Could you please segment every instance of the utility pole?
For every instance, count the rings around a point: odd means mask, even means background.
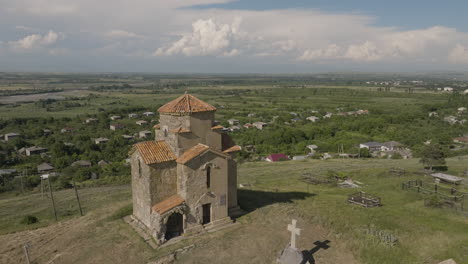
[[[56,221],[58,221],[56,209],[53,195],[51,186],[50,182],[50,178],[48,178],[48,182],[49,188],[50,193],[53,207],[55,218]]]
[[[26,260],[27,264],[30,264],[30,261],[28,249],[31,247],[29,243],[27,243],[23,245],[24,252],[26,257]]]
[[[75,192],[78,205],[80,211],[80,215],[83,216],[83,213],[79,198],[79,196],[75,182],[74,180],[73,183],[73,184]]]

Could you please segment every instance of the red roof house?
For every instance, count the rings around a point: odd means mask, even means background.
[[[290,158],[286,155],[282,153],[279,153],[275,154],[270,154],[270,155],[266,157],[266,161],[270,162],[274,162],[286,160],[290,160]]]

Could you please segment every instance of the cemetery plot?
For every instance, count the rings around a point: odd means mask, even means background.
[[[367,193],[363,192],[358,192],[348,196],[348,202],[360,205],[364,207],[374,207],[381,206],[381,200],[379,197],[371,195]]]
[[[425,182],[421,180],[413,180],[411,181],[403,182],[401,186],[402,190],[415,191],[424,195],[430,195],[433,197],[425,199],[425,206],[434,207],[447,207],[462,211],[466,211],[467,210],[465,205],[468,193],[460,191],[461,190],[451,187],[446,187],[439,184]]]

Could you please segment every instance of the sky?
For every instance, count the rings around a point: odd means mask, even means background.
[[[79,0],[0,0],[0,71],[85,72],[143,72],[166,73],[306,73],[351,71],[378,72],[468,71],[468,1],[403,0],[241,0]]]

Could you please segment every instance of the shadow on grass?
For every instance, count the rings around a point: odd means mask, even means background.
[[[331,247],[328,244],[331,242],[328,240],[326,240],[322,242],[317,240],[313,244],[316,246],[310,250],[306,250],[302,251],[304,258],[303,264],[304,262],[304,264],[308,262],[311,264],[315,264],[316,263],[313,255],[314,254],[321,249],[326,250]]]
[[[238,199],[240,207],[247,212],[250,212],[262,207],[273,204],[278,203],[291,203],[295,200],[303,200],[307,198],[315,195],[315,194],[303,192],[283,192],[251,190],[244,189],[240,189],[238,192]]]

